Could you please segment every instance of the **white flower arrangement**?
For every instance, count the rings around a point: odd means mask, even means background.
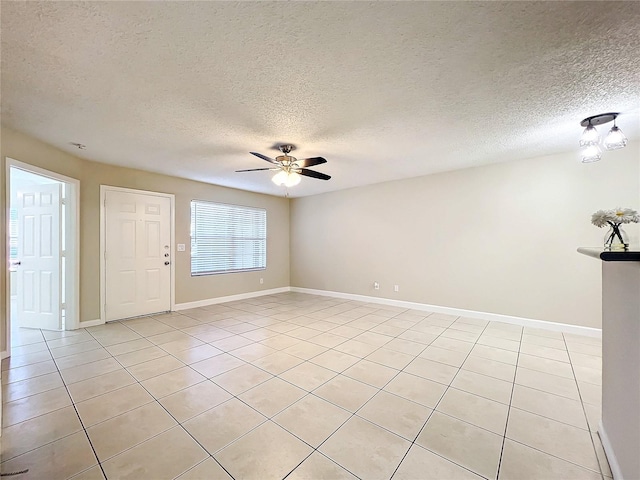
[[[594,225],[600,228],[608,225],[611,226],[632,223],[640,223],[640,216],[637,211],[629,208],[617,208],[612,210],[599,210],[592,215],[591,222]]]

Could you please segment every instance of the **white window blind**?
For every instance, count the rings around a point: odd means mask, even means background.
[[[191,204],[191,275],[202,275],[266,269],[266,210],[257,208],[200,201],[193,200]]]

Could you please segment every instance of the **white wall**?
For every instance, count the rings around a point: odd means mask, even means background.
[[[599,164],[581,164],[577,159],[577,152],[498,164],[397,181],[293,200],[291,204],[291,286],[381,297],[599,328],[601,324],[601,283],[599,263],[575,252],[578,246],[601,246],[605,231],[590,225],[590,214],[599,209],[620,206],[638,208],[640,158],[637,149],[628,148],[608,153]],[[638,225],[625,227],[638,244]],[[373,290],[373,281],[381,282],[380,291]],[[399,284],[400,292],[393,292],[393,284]]]

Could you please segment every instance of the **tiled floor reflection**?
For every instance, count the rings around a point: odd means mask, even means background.
[[[262,479],[498,479],[600,479],[612,477],[596,432],[600,413],[601,345],[598,339],[480,320],[296,293],[287,293],[120,322],[66,333],[18,329],[13,336],[12,357],[2,362],[3,414],[2,473],[30,470],[15,479]]]

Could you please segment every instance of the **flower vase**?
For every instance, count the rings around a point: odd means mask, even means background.
[[[629,241],[627,233],[622,229],[621,224],[610,223],[610,227],[604,238],[604,246],[605,250],[614,251],[623,251],[628,250],[629,245]]]

